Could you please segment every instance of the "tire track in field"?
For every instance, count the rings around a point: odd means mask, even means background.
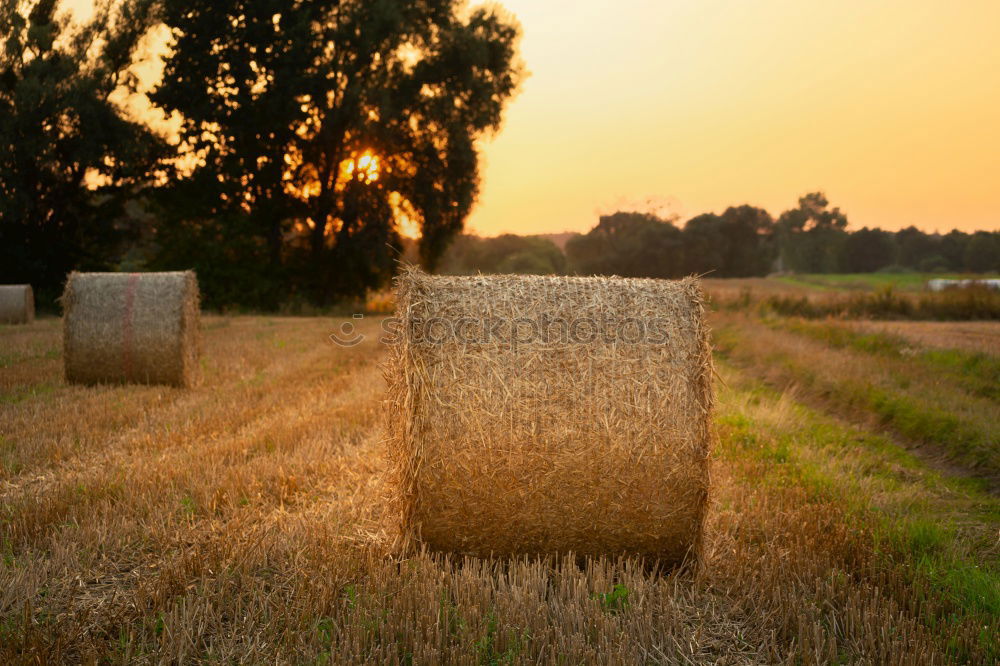
[[[969,452],[964,452],[951,440],[928,436],[918,439],[906,436],[895,423],[876,412],[870,407],[840,394],[842,381],[855,382],[858,391],[866,386],[875,391],[894,391],[930,409],[943,409],[961,425],[967,428],[966,418],[989,413],[992,401],[963,394],[958,398],[949,394],[944,405],[932,404],[919,392],[935,383],[921,373],[905,377],[907,389],[893,387],[891,382],[901,380],[888,370],[872,369],[870,360],[848,350],[833,348],[798,334],[769,328],[748,318],[724,317],[716,312],[715,328],[721,331],[731,328],[739,332],[740,344],[715,351],[741,371],[780,391],[794,387],[797,400],[828,415],[838,422],[879,433],[916,455],[931,468],[946,475],[977,479],[985,482],[986,488],[993,495],[1000,493],[1000,478],[994,466],[988,463],[974,464],[968,460]],[[990,436],[977,425],[975,431],[984,441]],[[989,447],[979,446],[985,452]]]
[[[6,581],[24,590],[8,603],[33,599],[37,585],[44,583],[49,589],[47,605],[52,604],[52,612],[68,613],[78,596],[86,609],[101,604],[107,595],[118,596],[136,574],[147,575],[158,570],[175,571],[177,558],[190,563],[190,553],[199,543],[216,544],[221,535],[239,534],[241,527],[257,522],[269,512],[282,514],[299,506],[310,507],[309,498],[328,494],[331,486],[335,487],[346,469],[365,469],[358,462],[358,453],[371,445],[379,392],[371,385],[381,379],[373,363],[368,363],[350,376],[360,381],[340,384],[349,390],[315,391],[289,403],[287,410],[272,414],[267,430],[274,435],[283,428],[295,439],[276,449],[260,449],[241,461],[229,460],[232,444],[248,434],[253,426],[222,444],[214,443],[210,451],[196,451],[193,446],[156,461],[147,473],[133,465],[133,495],[128,502],[114,503],[98,501],[73,513],[82,523],[74,530],[60,530],[50,534],[47,557],[26,558],[32,571],[22,571],[19,581]],[[239,502],[221,502],[205,515],[178,518],[170,505],[176,493],[153,495],[172,468],[180,468],[174,480],[182,485],[196,480],[207,491],[221,486],[246,490],[245,482],[252,480],[261,491],[246,508]],[[336,420],[336,413],[357,415],[341,425],[339,439],[327,432],[326,415]],[[293,416],[303,411],[323,416],[300,427]],[[300,480],[292,489],[286,486],[290,474]],[[236,533],[225,530],[229,523],[237,525]],[[242,541],[226,536],[225,540],[235,544]],[[139,498],[149,498],[146,503],[134,501]],[[345,450],[355,452],[345,459]]]
[[[127,385],[81,386],[63,384],[61,373],[49,392],[6,408],[5,435],[16,449],[17,456],[7,462],[24,469],[21,474],[32,471],[33,466],[52,467],[66,461],[90,455],[104,447],[129,438],[130,434],[161,425],[161,436],[169,436],[168,426],[195,406],[202,405],[208,411],[214,398],[217,408],[229,408],[239,395],[226,396],[236,387],[266,370],[279,369],[288,356],[278,358],[261,354],[261,342],[236,335],[227,330],[212,329],[205,358],[218,375],[216,382],[206,381],[200,387],[188,390],[161,386]]]
[[[42,481],[7,493],[3,499],[4,511],[9,515],[7,531],[12,543],[31,542],[43,536],[47,527],[58,522],[70,521],[76,524],[89,518],[88,511],[96,504],[115,505],[138,520],[150,515],[160,508],[159,499],[165,496],[175,498],[179,491],[187,490],[189,501],[182,509],[194,512],[196,507],[239,501],[237,497],[204,487],[208,478],[222,479],[228,474],[230,487],[237,487],[242,483],[246,492],[258,494],[267,488],[257,476],[240,475],[240,470],[271,449],[294,448],[313,426],[307,420],[328,412],[329,404],[372,368],[364,367],[330,380],[326,386],[302,380],[302,374],[272,386],[272,392],[261,401],[253,402],[212,432],[192,436],[182,433],[173,444],[141,450],[138,456],[134,442],[125,442],[79,464],[64,467]],[[261,470],[268,479],[278,472]],[[203,495],[213,492],[214,500]]]
[[[31,404],[21,411],[22,426],[15,434],[19,456],[28,468],[0,482],[0,503],[20,486],[39,484],[81,466],[92,465],[102,456],[112,462],[119,455],[148,455],[168,447],[179,446],[207,430],[221,437],[234,422],[246,421],[276,398],[275,391],[286,391],[288,383],[303,380],[318,381],[324,372],[336,375],[342,365],[350,368],[367,359],[372,349],[343,350],[328,343],[315,346],[311,353],[266,357],[245,345],[227,345],[219,338],[212,349],[228,379],[189,390],[139,386],[92,387],[69,387],[61,400],[73,409],[59,408],[54,415],[47,413],[45,404]],[[77,410],[78,398],[84,406]]]

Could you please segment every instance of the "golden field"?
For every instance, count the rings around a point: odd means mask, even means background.
[[[697,571],[662,571],[629,559],[486,561],[392,551],[393,517],[383,502],[383,384],[377,318],[362,321],[363,344],[343,349],[327,339],[344,320],[322,317],[206,316],[201,384],[192,390],[150,386],[71,387],[62,380],[61,327],[56,318],[0,330],[0,662],[172,663],[207,662],[482,664],[521,663],[993,663],[1000,655],[1000,504],[994,491],[998,464],[997,383],[999,323],[981,324],[982,346],[964,349],[924,341],[925,331],[859,329],[853,324],[726,310],[712,314],[718,375],[715,449],[704,561]]]

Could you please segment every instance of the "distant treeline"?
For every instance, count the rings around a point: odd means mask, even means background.
[[[837,208],[831,208],[823,193],[811,193],[799,198],[799,205],[774,219],[766,210],[747,205],[731,207],[720,214],[708,213],[693,217],[680,227],[675,219],[665,219],[649,213],[622,212],[601,216],[598,224],[586,234],[574,234],[564,241],[564,250],[549,237],[506,235],[490,238],[460,235],[445,253],[441,270],[453,274],[489,273],[588,274],[665,278],[709,273],[714,277],[751,277],[786,271],[806,273],[850,273],[885,271],[964,272],[984,273],[1000,270],[1000,231],[967,233],[955,230],[946,234],[926,233],[912,226],[896,232],[866,227],[852,232],[847,230],[847,217]]]

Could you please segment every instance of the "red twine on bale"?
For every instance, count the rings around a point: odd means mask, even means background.
[[[133,373],[132,346],[133,338],[133,312],[135,293],[138,285],[139,277],[139,273],[130,273],[125,296],[123,319],[123,367],[126,381],[131,381]]]

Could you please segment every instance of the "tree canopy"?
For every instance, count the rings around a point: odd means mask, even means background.
[[[504,105],[517,88],[521,72],[516,50],[519,26],[490,8],[466,12],[458,0],[193,0],[162,0],[162,18],[176,39],[154,102],[184,117],[181,146],[199,162],[191,175],[179,178],[162,202],[178,233],[165,235],[165,255],[172,259],[177,253],[176,240],[190,238],[192,229],[206,237],[219,236],[218,225],[240,228],[249,260],[266,262],[275,276],[319,303],[357,294],[386,280],[399,249],[399,225],[404,219],[419,229],[421,263],[433,269],[450,239],[461,230],[480,186],[476,139],[500,126]]]
[[[776,233],[779,250],[779,269],[803,272],[836,272],[838,268],[843,243],[846,237],[847,217],[838,207],[830,208],[826,196],[821,192],[812,192],[799,198],[798,207],[784,212],[779,218],[776,225]]]
[[[685,251],[685,272],[689,274],[709,274],[713,277],[740,277],[765,275],[771,271],[775,250],[773,241],[774,221],[765,210],[747,205],[730,207],[720,215],[703,214],[689,220],[684,229]]]
[[[722,213],[698,214],[678,227],[673,219],[663,219],[651,213],[624,211],[602,216],[587,234],[574,234],[566,241],[564,262],[554,255],[559,249],[549,242],[532,246],[539,238],[507,235],[487,239],[461,235],[447,253],[441,268],[448,273],[505,272],[544,273],[665,278],[702,274],[714,277],[749,277],[790,270],[808,273],[894,271],[898,270],[987,272],[1000,270],[1000,232],[979,231],[972,234],[954,230],[946,234],[929,234],[910,226],[895,233],[868,227],[852,232],[847,230],[847,216],[838,207],[831,207],[824,194],[817,192],[800,197],[797,207],[783,213],[776,222],[766,210],[748,205],[731,206]]]
[[[452,274],[499,273],[540,274],[563,274],[566,270],[566,259],[561,250],[549,239],[540,237],[506,234],[491,238],[482,238],[464,233],[456,238],[445,253],[441,262],[440,271]]]
[[[719,277],[765,275],[770,271],[773,255],[772,235],[774,223],[770,215],[762,209],[744,205],[730,208],[720,215],[708,213],[691,218],[681,230],[670,220],[665,220],[649,213],[621,212],[601,217],[599,222],[588,234],[571,239],[567,244],[566,250],[570,266],[577,273],[641,277],[674,278],[692,274],[712,274]]]
[[[0,119],[0,283],[30,281],[48,299],[58,292],[68,270],[107,268],[116,257],[121,242],[127,238],[123,207],[130,188],[141,182],[146,171],[164,145],[143,126],[125,119],[108,99],[114,90],[132,83],[127,70],[139,39],[145,33],[150,9],[146,2],[98,2],[93,20],[84,25],[73,25],[52,0],[25,3],[18,0],[1,0],[0,5]]]
[[[626,277],[674,277],[683,271],[683,252],[681,244],[681,231],[674,225],[672,220],[664,220],[650,213],[628,212],[618,212],[613,214],[601,216],[597,225],[588,234],[571,238],[566,245],[567,256],[574,271],[583,274],[618,275]]]

